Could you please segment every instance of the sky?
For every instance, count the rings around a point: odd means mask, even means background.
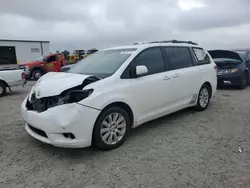
[[[208,49],[250,48],[250,0],[0,0],[0,39],[48,40],[50,41],[50,48],[51,52],[58,50],[67,50],[96,48],[100,49],[114,46],[131,44],[135,42],[178,39],[179,40],[191,40]]]

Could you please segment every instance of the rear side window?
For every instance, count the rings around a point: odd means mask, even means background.
[[[146,75],[149,75],[157,73],[164,72],[165,70],[164,62],[161,50],[160,48],[151,48],[147,49],[142,52],[133,60],[132,65],[134,66],[143,65],[147,67],[148,69],[148,74]]]
[[[171,70],[173,70],[185,68],[193,66],[193,61],[190,53],[188,48],[184,47],[165,47],[164,50],[167,56],[168,69]]]
[[[193,51],[198,63],[198,65],[204,64],[208,64],[210,63],[210,59],[208,55],[204,49],[200,48],[193,48]]]

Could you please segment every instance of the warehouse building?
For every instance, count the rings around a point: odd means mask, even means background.
[[[43,55],[48,55],[49,53],[49,41],[42,41],[22,40],[12,40],[0,39],[0,65],[20,64],[26,62],[34,60]]]

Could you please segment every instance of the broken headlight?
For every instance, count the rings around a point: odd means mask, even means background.
[[[73,103],[78,102],[86,98],[92,94],[93,93],[93,89],[89,89],[87,90],[75,90],[69,91],[65,98],[62,101],[63,104],[69,103]]]

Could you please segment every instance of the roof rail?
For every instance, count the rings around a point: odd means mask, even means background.
[[[133,43],[133,45],[146,44],[148,43],[146,42],[137,42]]]
[[[197,43],[190,41],[184,41],[172,40],[169,40],[165,41],[153,41],[148,43],[185,43],[195,45],[199,45]]]

